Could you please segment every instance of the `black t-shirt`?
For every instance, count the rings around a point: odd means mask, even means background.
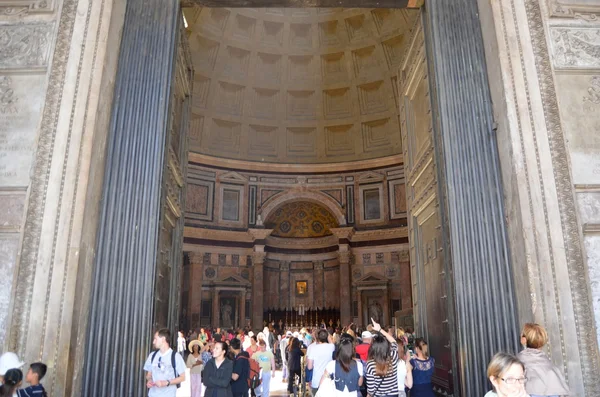
[[[239,375],[238,380],[231,382],[232,393],[235,395],[245,393],[249,391],[247,380],[249,376],[250,368],[248,359],[250,358],[248,353],[242,350],[239,355],[235,357],[234,364],[233,373]],[[241,356],[246,358],[239,357]]]

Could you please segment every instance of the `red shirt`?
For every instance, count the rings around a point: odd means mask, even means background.
[[[368,358],[368,352],[371,344],[363,343],[356,346],[356,353],[360,356],[361,360],[366,362]]]

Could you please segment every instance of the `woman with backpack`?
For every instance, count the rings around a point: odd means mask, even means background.
[[[381,328],[381,325],[371,319],[375,333],[372,340],[372,344],[369,352],[365,375],[367,382],[367,396],[374,397],[392,397],[399,396],[397,371],[398,367],[398,346],[394,337]]]
[[[336,391],[334,397],[359,397],[359,388],[363,383],[363,366],[360,360],[355,358],[354,339],[350,334],[341,334],[336,360],[330,361],[326,366],[325,371],[321,379],[320,385],[324,383],[328,377],[333,377]]]
[[[202,381],[206,387],[205,396],[210,397],[233,397],[231,388],[231,384],[233,369],[233,362],[226,358],[228,348],[226,342],[215,342],[213,349],[213,359],[206,363],[202,376]]]

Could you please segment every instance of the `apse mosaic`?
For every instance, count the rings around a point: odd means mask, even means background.
[[[338,227],[338,223],[328,210],[317,204],[309,202],[295,202],[286,204],[275,211],[265,224],[266,227],[274,230],[270,235],[278,237],[293,237],[297,238],[318,237],[327,236],[332,234],[330,228]]]

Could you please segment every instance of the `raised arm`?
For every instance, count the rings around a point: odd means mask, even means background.
[[[371,319],[373,326],[373,330],[382,334],[391,344],[395,344],[397,343],[393,336],[389,334],[389,333],[382,329],[381,325],[373,320],[373,318],[371,318]]]

